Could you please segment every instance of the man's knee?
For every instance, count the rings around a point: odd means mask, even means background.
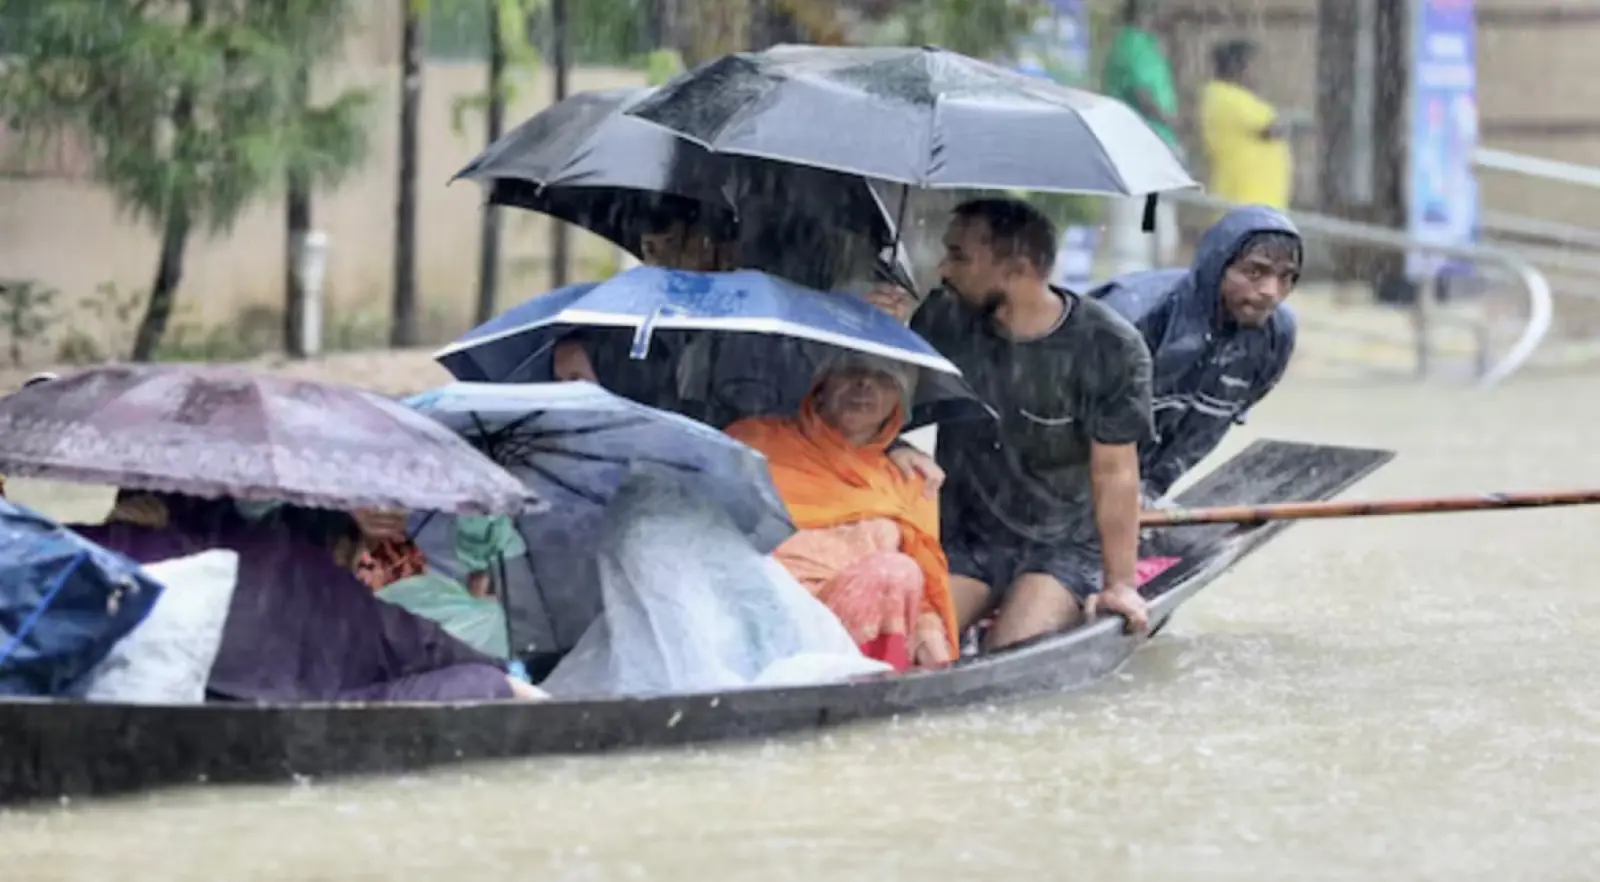
[[[1084,621],[1083,607],[1074,593],[1053,576],[1040,573],[1028,573],[1019,577],[1012,585],[995,623],[989,632],[986,649],[994,650],[1039,636],[1072,628]]]
[[[991,589],[988,585],[973,578],[952,573],[949,585],[959,626],[963,631],[976,623],[992,606]]]

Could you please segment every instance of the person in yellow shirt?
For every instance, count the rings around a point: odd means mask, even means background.
[[[1288,209],[1291,192],[1291,152],[1289,139],[1293,122],[1280,118],[1279,112],[1251,89],[1251,65],[1256,46],[1248,40],[1231,40],[1213,48],[1214,78],[1203,87],[1200,105],[1200,128],[1210,171],[1209,194],[1235,203],[1264,205],[1280,210]]]

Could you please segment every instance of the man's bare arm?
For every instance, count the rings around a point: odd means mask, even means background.
[[[1094,443],[1091,448],[1091,493],[1096,525],[1101,542],[1104,580],[1104,588],[1109,589],[1115,586],[1136,587],[1139,533],[1140,485],[1137,447],[1134,443],[1113,445]]]

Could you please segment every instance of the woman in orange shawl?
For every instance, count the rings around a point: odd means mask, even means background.
[[[728,427],[727,434],[765,454],[776,486],[799,532],[774,551],[774,558],[836,614],[865,654],[900,669],[948,663],[958,644],[946,559],[939,544],[938,502],[925,493],[921,477],[906,477],[885,454],[903,424],[912,380],[909,368],[865,356],[849,355],[824,365],[797,418],[747,418]]]

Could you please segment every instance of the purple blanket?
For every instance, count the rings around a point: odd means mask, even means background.
[[[73,528],[86,539],[145,563],[193,554],[212,548],[227,548],[240,554],[239,580],[234,593],[220,649],[211,672],[209,691],[222,698],[261,702],[337,700],[372,701],[461,701],[511,699],[511,689],[498,662],[453,638],[434,623],[378,599],[349,572],[338,567],[327,551],[299,540],[268,534],[247,524],[222,518],[223,523],[209,530],[155,529],[119,523]]]

